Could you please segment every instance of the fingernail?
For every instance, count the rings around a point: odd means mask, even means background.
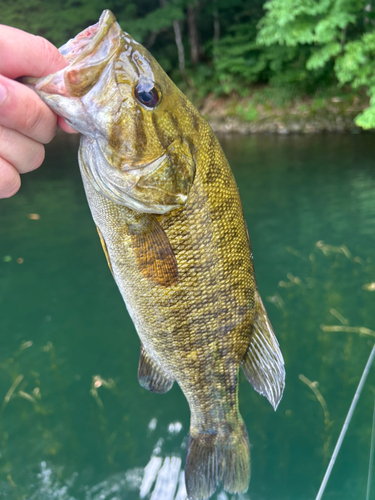
[[[1,83],[0,86],[0,106],[5,99],[7,95],[7,90]]]

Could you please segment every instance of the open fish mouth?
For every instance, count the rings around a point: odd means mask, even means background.
[[[114,24],[117,24],[116,19],[111,11],[105,10],[101,15],[99,21],[95,24],[87,28],[81,32],[74,38],[70,40],[59,49],[62,55],[71,63],[78,63],[79,61],[84,59],[95,51],[104,38],[108,33]]]
[[[116,52],[118,48],[118,42],[121,30],[114,16],[110,10],[105,10],[96,24],[85,29],[75,37],[59,48],[60,53],[64,56],[69,63],[67,67],[55,73],[43,78],[34,78],[30,77],[22,78],[21,81],[35,90],[42,98],[43,95],[58,95],[68,97],[80,97],[89,91],[95,84],[98,80],[103,69],[109,60]],[[53,103],[49,102],[49,105],[58,113],[58,109],[54,109]]]

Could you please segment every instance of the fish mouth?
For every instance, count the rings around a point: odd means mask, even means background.
[[[58,95],[66,97],[80,97],[89,90],[96,81],[99,76],[100,72],[116,51],[117,45],[121,30],[113,13],[109,10],[104,10],[98,22],[82,31],[75,37],[59,48],[60,53],[65,57],[69,65],[56,73],[40,78],[24,77],[19,80],[33,89],[42,97],[50,95]]]
[[[59,49],[61,53],[67,60],[70,64],[77,63],[89,56],[93,53],[111,29],[112,25],[116,23],[116,19],[113,13],[109,10],[102,11],[102,13],[97,23],[87,28],[81,32],[74,38],[70,40]]]

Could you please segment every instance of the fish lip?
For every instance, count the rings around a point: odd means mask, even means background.
[[[41,78],[31,77],[22,77],[17,80],[25,84],[37,92],[42,90],[60,73],[65,73],[67,69],[84,59],[94,52],[96,48],[107,34],[110,29],[117,21],[113,13],[108,9],[103,11],[97,23],[87,28],[68,41],[68,42],[59,48],[60,53],[63,55],[69,64],[64,68],[56,73]],[[63,92],[57,92],[62,95],[66,94]]]
[[[91,54],[107,34],[113,24],[117,22],[113,13],[108,9],[103,11],[97,23],[87,28],[81,32],[74,38],[70,40],[64,45],[59,50],[63,56],[67,59],[70,64],[77,63]]]

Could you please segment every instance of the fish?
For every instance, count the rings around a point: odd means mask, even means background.
[[[107,261],[140,339],[139,384],[150,392],[167,393],[176,381],[188,401],[191,415],[185,466],[186,489],[189,500],[204,500],[210,498],[220,484],[229,493],[245,493],[250,482],[250,456],[247,430],[239,410],[238,381],[240,368],[256,391],[265,396],[276,410],[284,390],[285,371],[282,353],[257,288],[249,237],[238,189],[223,150],[208,123],[171,80],[151,54],[120,27],[111,11],[105,10],[96,24],[87,28],[59,49],[68,62],[67,67],[51,75],[39,79],[28,77],[22,81],[35,91],[48,106],[81,133],[78,157],[85,192]]]

